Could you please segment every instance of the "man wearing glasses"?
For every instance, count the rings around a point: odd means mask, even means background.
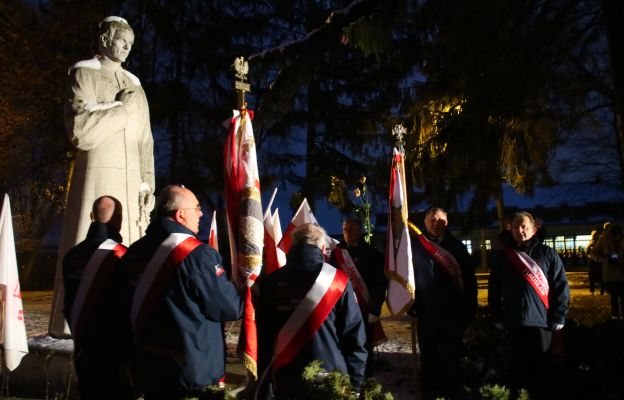
[[[131,245],[121,262],[120,288],[125,294],[119,313],[127,318],[127,344],[132,343],[132,355],[129,361],[131,374],[138,391],[144,395],[144,399],[180,399],[198,395],[203,387],[215,384],[224,374],[224,343],[221,322],[237,320],[241,317],[243,306],[239,294],[223,269],[221,256],[212,248],[197,239],[202,211],[196,196],[189,189],[179,186],[168,186],[159,195],[156,205],[156,216],[149,225],[145,237]]]

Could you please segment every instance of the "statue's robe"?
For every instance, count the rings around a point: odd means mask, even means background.
[[[63,336],[68,333],[62,315],[63,297],[61,263],[66,251],[85,238],[91,222],[90,215],[93,203],[100,196],[109,195],[119,200],[123,208],[123,223],[121,233],[124,244],[128,246],[142,236],[148,223],[149,209],[140,207],[140,187],[148,187],[153,194],[155,188],[154,173],[153,140],[151,131],[147,99],[138,78],[121,67],[114,71],[104,68],[97,57],[79,62],[70,68],[64,115],[67,134],[76,151],[76,156],[62,229],[55,280],[55,291],[49,329],[52,336]],[[124,107],[117,97],[123,89],[134,91],[139,95],[135,107]]]

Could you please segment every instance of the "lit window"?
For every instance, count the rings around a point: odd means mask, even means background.
[[[591,235],[577,235],[575,239],[575,247],[577,250],[581,249],[586,250],[588,246],[591,239]]]
[[[471,240],[462,240],[462,242],[466,247],[469,254],[472,254],[472,247]]]
[[[562,236],[558,236],[554,238],[554,249],[559,252],[565,250],[565,238]]]

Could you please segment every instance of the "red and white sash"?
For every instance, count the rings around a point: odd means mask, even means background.
[[[371,297],[367,287],[347,249],[337,247],[333,250],[336,256],[336,261],[340,269],[347,274],[351,282],[360,306],[368,315],[368,308],[371,301]]]
[[[437,244],[429,240],[422,234],[416,234],[417,237],[420,243],[434,261],[435,263],[439,264],[451,279],[454,285],[463,293],[463,282],[461,270],[458,262],[452,254]]]
[[[163,241],[147,265],[137,285],[132,301],[130,317],[133,331],[136,336],[141,334],[156,304],[161,298],[164,291],[168,284],[172,274],[187,256],[196,248],[203,243],[190,234],[176,233],[172,233]]]
[[[336,261],[340,269],[348,275],[354,289],[363,317],[369,328],[367,329],[368,337],[368,341],[375,347],[387,341],[387,337],[379,320],[373,321],[369,319],[370,310],[369,305],[371,301],[371,297],[367,287],[347,249],[335,247],[334,252],[336,256]]]
[[[313,336],[324,322],[343,293],[348,283],[348,278],[345,273],[324,262],[322,269],[314,283],[301,302],[279,332],[275,342],[272,363],[274,370],[290,363],[303,347]]]
[[[126,253],[127,249],[123,244],[118,243],[111,239],[107,239],[98,247],[89,260],[86,266],[75,297],[71,312],[71,328],[74,339],[78,339],[82,333],[87,322],[92,315],[93,309],[102,292],[109,282],[112,273],[121,257]]]
[[[547,309],[549,308],[548,293],[549,295],[549,285],[547,279],[542,270],[539,266],[529,255],[524,252],[515,250],[505,245],[503,248],[506,256],[513,266],[520,272],[522,276],[531,286],[535,291]]]

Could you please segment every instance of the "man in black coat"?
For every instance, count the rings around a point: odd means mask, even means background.
[[[132,399],[132,392],[125,366],[125,357],[113,339],[117,331],[113,300],[111,277],[118,262],[127,249],[121,243],[120,231],[122,218],[122,207],[118,200],[110,196],[104,196],[95,200],[91,215],[93,221],[84,240],[68,251],[63,260],[63,278],[65,290],[64,303],[64,315],[71,329],[74,342],[74,364],[78,381],[78,388],[81,399]]]
[[[366,376],[373,376],[373,348],[386,339],[379,321],[382,306],[385,300],[388,282],[385,273],[383,255],[373,246],[364,240],[361,223],[359,219],[348,219],[343,222],[342,228],[344,240],[337,245],[338,248],[346,250],[351,258],[360,277],[349,276],[358,296],[358,301],[366,327],[366,348],[369,353],[366,369]],[[337,259],[336,249],[331,256],[330,264],[340,267],[340,263]],[[360,285],[366,286],[358,293],[358,289]],[[368,296],[362,296],[362,291],[366,292]],[[353,282],[361,277],[361,282]]]
[[[202,212],[198,200],[190,190],[180,186],[167,186],[159,195],[156,206],[157,217],[152,219],[145,236],[130,246],[120,265],[120,285],[125,294],[121,312],[130,317],[127,343],[132,343],[133,351],[130,360],[130,370],[138,390],[144,394],[145,400],[172,400],[195,396],[206,386],[217,384],[220,378],[224,376],[225,355],[222,322],[238,320],[242,315],[243,303],[237,290],[228,279],[222,264],[221,256],[213,249],[197,239]]]
[[[253,287],[258,331],[258,360],[259,372],[262,376],[260,384],[264,398],[271,389],[280,398],[292,398],[303,391],[302,374],[305,367],[314,360],[321,360],[323,368],[329,371],[338,370],[349,374],[354,392],[358,392],[363,381],[367,352],[364,346],[365,330],[361,314],[351,285],[345,273],[324,262],[322,248],[325,242],[325,231],[315,224],[305,224],[292,232],[293,244],[287,256],[287,264],[269,275],[261,277]],[[316,303],[318,307],[305,307]],[[322,288],[316,292],[310,288]]]
[[[433,399],[439,397],[450,399],[462,397],[463,388],[460,367],[460,361],[464,331],[475,317],[477,306],[477,286],[475,272],[475,265],[464,244],[453,236],[447,229],[448,221],[446,211],[440,208],[429,208],[424,219],[425,232],[413,239],[412,244],[416,289],[415,303],[409,312],[417,317],[418,325],[418,339],[421,351],[422,381],[424,399]]]
[[[493,321],[497,328],[505,328],[509,334],[509,351],[512,374],[510,385],[513,392],[517,392],[522,388],[527,388],[532,399],[548,399],[556,397],[549,355],[553,333],[560,331],[564,326],[570,299],[570,291],[563,264],[557,253],[551,248],[543,243],[539,236],[536,221],[529,212],[517,212],[513,217],[510,228],[499,235],[502,250],[494,252],[488,290],[488,302]]]

